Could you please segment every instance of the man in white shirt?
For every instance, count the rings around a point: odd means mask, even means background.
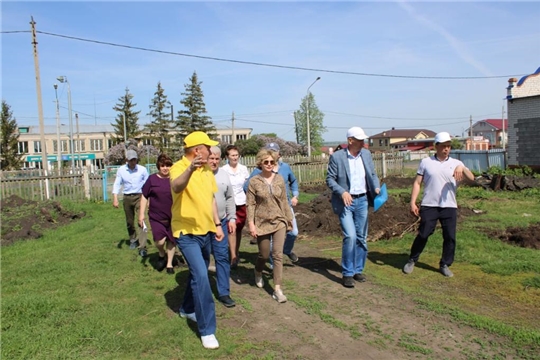
[[[142,188],[149,176],[148,172],[146,168],[138,164],[138,156],[136,150],[128,150],[126,153],[127,164],[123,165],[118,169],[115,181],[113,187],[113,207],[118,208],[119,206],[118,195],[123,185],[123,206],[125,214],[128,233],[130,240],[130,250],[139,247],[139,254],[143,257],[147,256],[146,247],[146,234],[142,230],[140,236],[141,240],[140,245],[138,239],[135,225],[137,222],[135,218],[139,213],[140,198],[142,193]]]
[[[465,179],[474,182],[474,176],[468,168],[459,160],[450,157],[451,145],[451,138],[448,132],[440,132],[435,137],[436,155],[421,160],[413,186],[411,195],[410,208],[411,213],[421,218],[418,234],[413,242],[409,259],[402,270],[406,275],[413,272],[415,264],[418,260],[425,246],[430,235],[434,232],[437,222],[440,221],[443,233],[443,249],[440,261],[440,272],[447,277],[452,277],[453,273],[449,269],[454,260],[456,241],[457,212],[456,191],[458,183]],[[422,182],[424,183],[424,192],[420,208],[415,204],[420,191]]]

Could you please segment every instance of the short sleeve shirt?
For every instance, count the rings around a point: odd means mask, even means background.
[[[456,193],[457,183],[453,175],[455,170],[459,166],[464,164],[461,161],[450,157],[443,161],[438,160],[435,155],[428,158],[424,158],[421,162],[416,174],[423,176],[424,189],[423,198],[421,204],[423,206],[449,208],[457,208]]]
[[[214,175],[209,167],[206,165],[195,170],[192,174],[187,185],[183,191],[179,193],[172,192],[173,203],[172,210],[172,226],[173,236],[177,238],[182,234],[205,235],[209,232],[216,232],[216,228],[213,216],[213,205],[214,193],[218,191]],[[183,173],[191,163],[187,158],[184,157],[172,166],[170,170],[170,176],[171,182]]]

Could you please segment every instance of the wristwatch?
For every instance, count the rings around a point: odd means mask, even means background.
[[[216,226],[221,226],[221,223],[215,223]]]

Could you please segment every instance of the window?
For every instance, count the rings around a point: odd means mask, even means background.
[[[69,147],[68,146],[68,141],[66,140],[61,140],[61,152],[68,152]],[[53,152],[58,152],[58,144],[57,140],[53,140]]]
[[[221,137],[222,143],[229,144],[233,143],[231,142],[232,138],[232,135],[222,135]]]
[[[39,141],[34,141],[34,153],[41,153],[42,151],[41,146],[41,142]]]
[[[26,141],[22,141],[24,142],[18,142],[18,153],[21,154],[28,154],[28,142]]]
[[[116,141],[112,139],[108,139],[108,147],[109,149],[118,144],[119,142]]]
[[[142,141],[143,145],[153,145],[153,139],[149,138],[144,138]]]
[[[241,135],[236,135],[236,140],[245,140],[247,139],[247,135],[245,134],[239,134]]]
[[[383,146],[383,140],[381,139],[379,139],[379,146]]]
[[[385,139],[385,146],[388,146],[388,139]]]
[[[74,146],[75,152],[84,152],[85,150],[85,141],[83,140],[74,140]]]
[[[94,139],[90,140],[90,150],[93,151],[102,151],[103,149],[103,140],[101,139]]]

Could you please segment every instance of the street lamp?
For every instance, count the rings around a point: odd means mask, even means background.
[[[70,84],[66,76],[60,76],[56,78],[58,79],[57,80],[62,83],[67,83],[68,87],[68,106],[69,118],[70,140],[70,152],[71,164],[72,172],[74,175],[75,171],[75,168],[73,152],[74,148],[73,137],[73,127],[72,114],[71,95]]]
[[[308,87],[307,92],[307,119],[306,123],[307,133],[307,144],[308,158],[311,158],[311,152],[310,133],[310,125],[309,110],[310,106],[309,101],[309,94],[310,94],[309,90],[319,79],[320,81],[320,77],[317,77],[313,83]]]
[[[60,129],[60,124],[59,107],[59,103],[57,93],[58,84],[54,84],[55,93],[56,101],[56,115],[57,135],[57,154],[58,170],[61,170],[62,159],[61,158],[61,150]]]

